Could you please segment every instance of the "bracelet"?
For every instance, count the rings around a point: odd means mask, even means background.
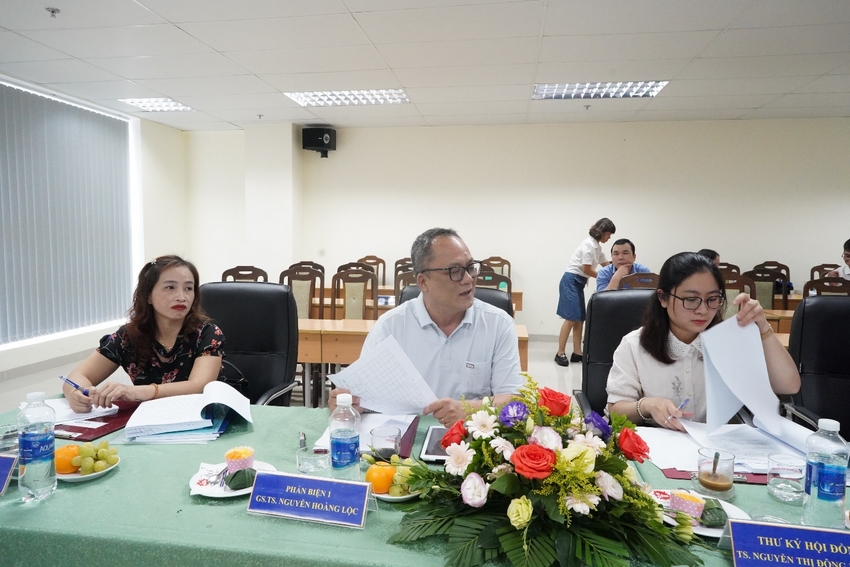
[[[760,336],[762,341],[763,341],[773,334],[774,334],[773,327],[769,325],[768,330],[767,330],[763,332],[760,332]]]
[[[154,383],[152,384],[155,390],[154,393],[153,397],[150,399],[156,399],[158,395],[158,384]]]
[[[640,418],[644,420],[646,422],[650,421],[650,418],[644,415],[641,411],[641,403],[644,398],[640,398],[636,403],[636,410]]]

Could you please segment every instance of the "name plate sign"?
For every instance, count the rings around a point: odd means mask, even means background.
[[[764,567],[783,564],[811,567],[850,567],[850,532],[804,526],[743,521],[730,519],[729,524],[731,532],[733,561],[736,567]]]
[[[0,455],[0,497],[4,494],[9,484],[12,474],[16,467],[18,458],[14,455]]]
[[[369,483],[303,476],[278,472],[258,471],[255,480],[247,512],[274,515],[302,520],[360,528],[364,527],[367,501],[372,487]]]

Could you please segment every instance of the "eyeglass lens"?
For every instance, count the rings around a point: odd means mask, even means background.
[[[477,277],[480,270],[480,262],[473,262],[465,266],[453,266],[448,271],[451,280],[457,282],[461,281],[465,272],[469,273],[470,277],[473,278]]]

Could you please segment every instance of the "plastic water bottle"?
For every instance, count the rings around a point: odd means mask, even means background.
[[[840,426],[839,422],[829,419],[819,419],[818,424],[818,431],[810,435],[806,440],[807,456],[805,490],[801,522],[805,525],[829,528],[844,529],[845,482],[850,450],[839,434]]]
[[[44,403],[45,395],[42,391],[27,394],[25,407],[18,413],[17,420],[19,443],[19,475],[18,484],[22,500],[26,502],[48,498],[55,491],[57,484],[54,457],[55,442],[54,435],[55,411]]]
[[[352,465],[359,464],[360,456],[360,443],[359,436],[360,416],[358,412],[352,408],[352,394],[338,394],[337,399],[337,407],[331,415],[329,427],[330,436],[332,468],[337,469],[345,468]]]

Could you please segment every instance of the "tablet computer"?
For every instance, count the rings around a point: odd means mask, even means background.
[[[427,462],[443,462],[447,460],[447,453],[440,443],[448,429],[442,426],[429,426],[420,455],[420,459]]]

